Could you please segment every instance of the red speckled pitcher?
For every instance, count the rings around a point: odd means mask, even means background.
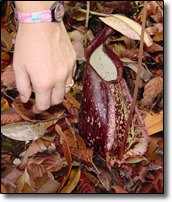
[[[109,49],[105,42],[108,37],[113,34],[114,30],[107,25],[100,34],[91,42],[86,51],[85,55],[87,64],[86,65],[83,88],[83,93],[79,116],[79,130],[81,136],[89,147],[93,147],[94,151],[101,155],[106,157],[106,164],[110,170],[114,163],[120,164],[124,163],[127,158],[142,155],[146,152],[149,140],[148,133],[143,120],[136,106],[128,132],[128,134],[124,155],[120,159],[120,154],[124,133],[132,102],[132,98],[127,85],[123,77],[123,65],[119,58]]]

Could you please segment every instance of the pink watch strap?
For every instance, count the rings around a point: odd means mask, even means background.
[[[42,12],[28,13],[23,13],[16,11],[17,20],[22,23],[30,23],[45,22],[50,22],[52,21],[52,17],[51,12],[50,10],[47,10]]]

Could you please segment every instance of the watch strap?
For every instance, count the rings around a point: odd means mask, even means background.
[[[28,13],[18,12],[15,7],[14,11],[16,20],[20,22],[21,23],[31,23],[48,22],[61,21],[63,17],[64,12],[64,8],[62,4],[61,5],[61,1],[58,1],[54,3],[49,10],[47,10],[39,12]]]
[[[16,20],[22,23],[31,23],[46,22],[50,22],[52,21],[52,17],[51,12],[50,10],[46,10],[46,11],[39,12],[29,13],[24,13],[16,11]]]

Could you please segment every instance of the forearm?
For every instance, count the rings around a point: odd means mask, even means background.
[[[27,12],[25,13],[29,12],[27,13],[34,12],[38,12],[43,11],[48,9],[52,6],[55,1],[15,1],[15,3],[16,7],[19,12]]]

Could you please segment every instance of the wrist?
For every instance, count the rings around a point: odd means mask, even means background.
[[[58,23],[48,22],[48,23],[46,22],[33,24],[29,24],[19,23],[18,31],[24,33],[28,35],[29,34],[37,36],[44,35],[51,37],[52,37],[56,34],[61,32],[59,31],[61,31],[63,26],[64,26],[63,21],[62,21]]]

